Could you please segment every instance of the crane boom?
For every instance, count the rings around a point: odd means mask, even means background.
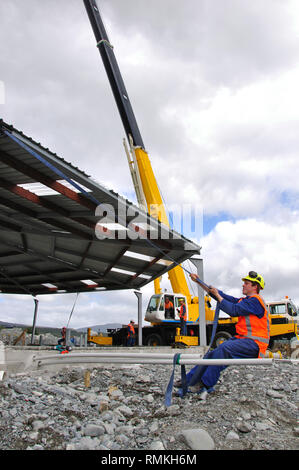
[[[144,148],[144,144],[136,120],[125,85],[122,78],[114,53],[113,48],[110,42],[102,20],[100,14],[97,4],[95,0],[83,0],[88,14],[91,25],[93,29],[97,44],[98,49],[101,55],[102,59],[112,90],[128,140],[130,134],[132,138],[134,146],[139,146]]]
[[[83,0],[93,29],[97,44],[112,90],[127,137],[129,144],[134,151],[143,192],[146,200],[148,213],[167,226],[170,226],[159,188],[155,177],[153,171],[149,157],[145,149],[144,145],[125,85],[122,78],[114,52],[103,23],[96,0]],[[191,301],[191,296],[183,270],[180,266],[178,266],[169,271],[168,275],[174,292],[184,294],[189,304]],[[155,280],[155,293],[161,293],[159,280]]]

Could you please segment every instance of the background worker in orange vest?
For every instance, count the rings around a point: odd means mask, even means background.
[[[66,327],[63,327],[61,331],[61,333],[62,337],[58,340],[58,344],[61,345],[61,344],[65,346],[66,344]]]
[[[131,320],[127,328],[127,333],[128,331],[127,338],[127,346],[134,346],[135,342],[135,335],[134,322],[135,321]]]
[[[173,317],[173,303],[170,301],[168,297],[165,297],[165,318],[168,319]]]
[[[179,310],[178,308],[180,320],[181,326],[181,335],[183,336],[187,335],[186,320],[187,322],[187,312],[185,302],[183,298],[180,298],[179,300],[180,306]]]
[[[236,324],[236,335],[224,342],[218,347],[207,354],[206,358],[211,359],[238,358],[254,358],[261,357],[265,354],[270,338],[270,328],[268,312],[263,298],[259,294],[260,290],[264,288],[264,281],[262,277],[254,271],[250,271],[248,275],[243,278],[243,295],[246,297],[238,298],[232,297],[213,287],[206,288],[202,286],[210,295],[217,299],[220,309],[232,317],[237,317],[238,321]],[[228,366],[196,366],[190,370],[187,376],[187,383],[189,390],[199,393],[200,399],[205,399],[208,393],[213,391],[213,387],[217,382],[221,372]],[[197,275],[192,273],[190,276],[193,281],[196,281]]]

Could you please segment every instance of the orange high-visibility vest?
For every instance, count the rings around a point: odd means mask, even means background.
[[[131,336],[135,334],[135,330],[132,324],[130,323],[128,326],[129,332],[128,330],[128,335],[127,335],[128,337]]]
[[[185,304],[183,304],[180,306],[180,310],[179,317],[185,321],[187,320],[187,312]],[[185,307],[185,315],[183,312],[183,307]]]
[[[236,337],[240,338],[243,337],[247,337],[252,339],[256,342],[259,347],[259,357],[263,356],[265,353],[269,343],[270,333],[270,325],[268,312],[264,301],[260,295],[254,295],[249,297],[251,298],[253,297],[257,298],[264,309],[264,314],[262,318],[259,318],[255,315],[240,316],[236,325]],[[240,302],[244,299],[243,298],[238,301]]]
[[[165,309],[168,309],[173,308],[173,304],[170,300],[167,304],[167,302],[165,302]]]

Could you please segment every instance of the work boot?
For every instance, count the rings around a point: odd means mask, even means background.
[[[192,386],[190,386],[188,387],[188,391],[190,391],[192,393],[198,393],[204,388],[202,384],[200,382]]]
[[[203,387],[199,390],[198,394],[198,396],[199,394],[198,399],[202,401],[205,401],[209,392],[208,391],[205,387]]]

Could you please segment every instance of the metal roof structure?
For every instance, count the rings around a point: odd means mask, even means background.
[[[93,291],[127,289],[139,289],[200,251],[200,247],[176,232],[167,228],[121,196],[97,183],[83,172],[4,121],[0,119],[0,292],[5,293],[36,295],[54,293],[87,292]]]

